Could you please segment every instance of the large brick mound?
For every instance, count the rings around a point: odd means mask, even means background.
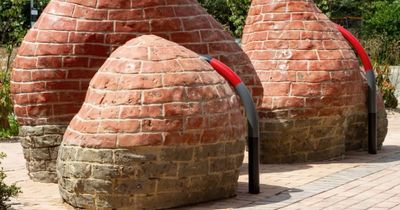
[[[56,175],[54,166],[58,148],[66,126],[81,107],[90,80],[111,53],[115,49],[131,39],[144,34],[154,34],[178,43],[200,54],[209,54],[223,61],[238,72],[249,85],[255,82],[255,74],[249,59],[235,42],[233,37],[194,0],[149,0],[137,1],[115,0],[51,0],[35,25],[28,33],[24,39],[15,60],[12,81],[12,89],[15,113],[20,124],[23,138],[23,145],[30,177],[37,181],[56,181]]]
[[[77,208],[100,209],[162,209],[234,196],[236,190],[240,167],[243,161],[246,135],[246,121],[241,111],[239,100],[230,86],[208,63],[200,59],[197,54],[177,44],[153,35],[149,35],[133,39],[115,51],[91,80],[84,104],[67,129],[60,149],[57,164],[60,192],[66,202]]]
[[[367,142],[367,130],[366,83],[363,77],[355,54],[350,46],[337,30],[335,26],[316,6],[312,0],[290,0],[280,1],[258,0],[252,2],[243,35],[243,48],[251,60],[261,82],[262,93],[259,97],[255,95],[259,107],[261,135],[261,162],[269,163],[299,162],[317,160],[323,160],[342,157],[347,149],[359,149]],[[386,112],[380,99],[379,118],[379,143],[381,146],[387,131],[387,125]]]

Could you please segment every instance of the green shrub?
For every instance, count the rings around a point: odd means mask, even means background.
[[[6,202],[10,200],[11,197],[15,197],[16,196],[20,193],[22,192],[19,187],[18,187],[14,184],[13,184],[9,186],[3,182],[6,177],[6,175],[4,172],[2,166],[0,169],[0,210],[5,210],[9,208],[10,207]],[[7,154],[0,152],[0,160],[6,157],[6,155]],[[1,161],[0,163],[1,165]]]
[[[243,29],[247,15],[248,10],[250,6],[251,0],[199,0],[199,2],[207,11],[209,13],[217,19],[220,23],[224,25],[226,29],[230,31],[235,37],[240,38],[242,34]]]
[[[16,46],[18,45],[26,33],[30,26],[30,1],[26,0],[1,0],[0,5],[0,32],[1,30],[0,38],[0,45],[10,44]],[[41,12],[50,0],[35,0],[35,7]]]
[[[17,45],[21,40],[25,34],[29,25],[29,17],[26,16],[29,12],[29,1],[23,0],[2,0],[0,4],[0,29],[2,32],[0,35],[0,43],[4,44],[8,44]]]
[[[391,82],[389,78],[390,74],[390,69],[388,65],[380,66],[382,65],[375,64],[375,69],[377,74],[376,81],[377,79],[377,84],[380,90],[383,95],[383,98],[385,105],[386,108],[397,108],[398,104],[398,100],[395,96],[395,87]]]
[[[394,1],[375,1],[371,3],[367,9],[368,9],[363,17],[364,21],[362,25],[362,32],[364,36],[368,36],[372,34],[378,34],[386,36],[387,38],[391,40],[395,39],[400,40],[400,0]]]
[[[10,93],[10,82],[11,62],[11,58],[13,50],[12,46],[8,44],[7,48],[7,61],[5,69],[0,69],[0,137],[6,137],[13,136],[18,134],[18,126],[15,119],[13,115],[13,108]]]

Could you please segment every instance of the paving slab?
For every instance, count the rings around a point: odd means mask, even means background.
[[[243,165],[236,197],[220,201],[211,202],[185,207],[178,208],[175,210],[222,209],[238,209],[242,210],[273,209],[400,209],[400,159],[400,114],[391,114],[389,118],[389,132],[382,150],[376,155],[368,155],[366,151],[349,152],[343,160],[297,164],[261,165],[261,194],[253,195],[247,193],[247,161]],[[21,145],[17,143],[3,142],[0,146],[0,150],[8,155],[3,161],[2,165],[7,174],[6,183],[15,183],[22,188],[23,193],[11,201],[12,209],[43,210],[67,210],[74,209],[63,203],[59,195],[57,185],[32,182],[27,175]]]

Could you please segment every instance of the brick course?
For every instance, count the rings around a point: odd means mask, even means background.
[[[260,80],[259,86],[261,94],[253,96],[257,102],[260,116],[261,140],[261,159],[263,163],[291,162],[298,162],[314,160],[323,160],[340,157],[344,154],[346,149],[358,149],[365,145],[367,138],[366,82],[362,75],[356,56],[346,41],[336,29],[334,24],[317,8],[312,0],[293,0],[278,1],[259,0],[253,1],[247,19],[243,37],[243,48],[251,60]],[[387,121],[382,101],[379,99],[379,145],[381,145],[387,132]]]

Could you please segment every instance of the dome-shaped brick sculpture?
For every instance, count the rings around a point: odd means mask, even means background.
[[[312,0],[293,0],[279,1],[260,0],[252,2],[244,31],[243,40],[244,50],[251,60],[261,82],[263,90],[262,96],[257,98],[259,105],[261,141],[261,159],[262,163],[297,162],[315,160],[323,160],[342,156],[347,148],[360,148],[362,142],[367,140],[367,116],[365,79],[362,78],[357,59],[352,49],[337,30],[335,25],[317,8]],[[380,130],[380,145],[386,134],[385,128],[387,124],[382,123]],[[383,123],[385,118],[381,116]]]
[[[255,79],[252,66],[248,58],[235,42],[233,37],[194,0],[177,1],[173,0],[140,1],[106,0],[51,0],[36,24],[28,33],[24,39],[15,62],[12,80],[12,90],[15,107],[15,113],[21,126],[21,136],[26,136],[23,140],[24,153],[28,163],[29,174],[32,179],[42,181],[55,181],[55,170],[54,166],[58,148],[66,126],[81,107],[90,80],[114,49],[131,39],[144,34],[154,34],[178,43],[200,54],[208,54],[220,59],[237,71],[248,84],[254,83]]]
[[[153,35],[149,35],[133,39],[115,51],[91,80],[85,101],[81,109],[71,122],[65,133],[60,149],[57,164],[60,191],[64,200],[73,206],[78,208],[147,209],[160,209],[233,196],[236,189],[239,170],[243,160],[246,130],[245,118],[241,111],[238,99],[229,85],[207,62],[201,60],[197,54],[179,45]]]

